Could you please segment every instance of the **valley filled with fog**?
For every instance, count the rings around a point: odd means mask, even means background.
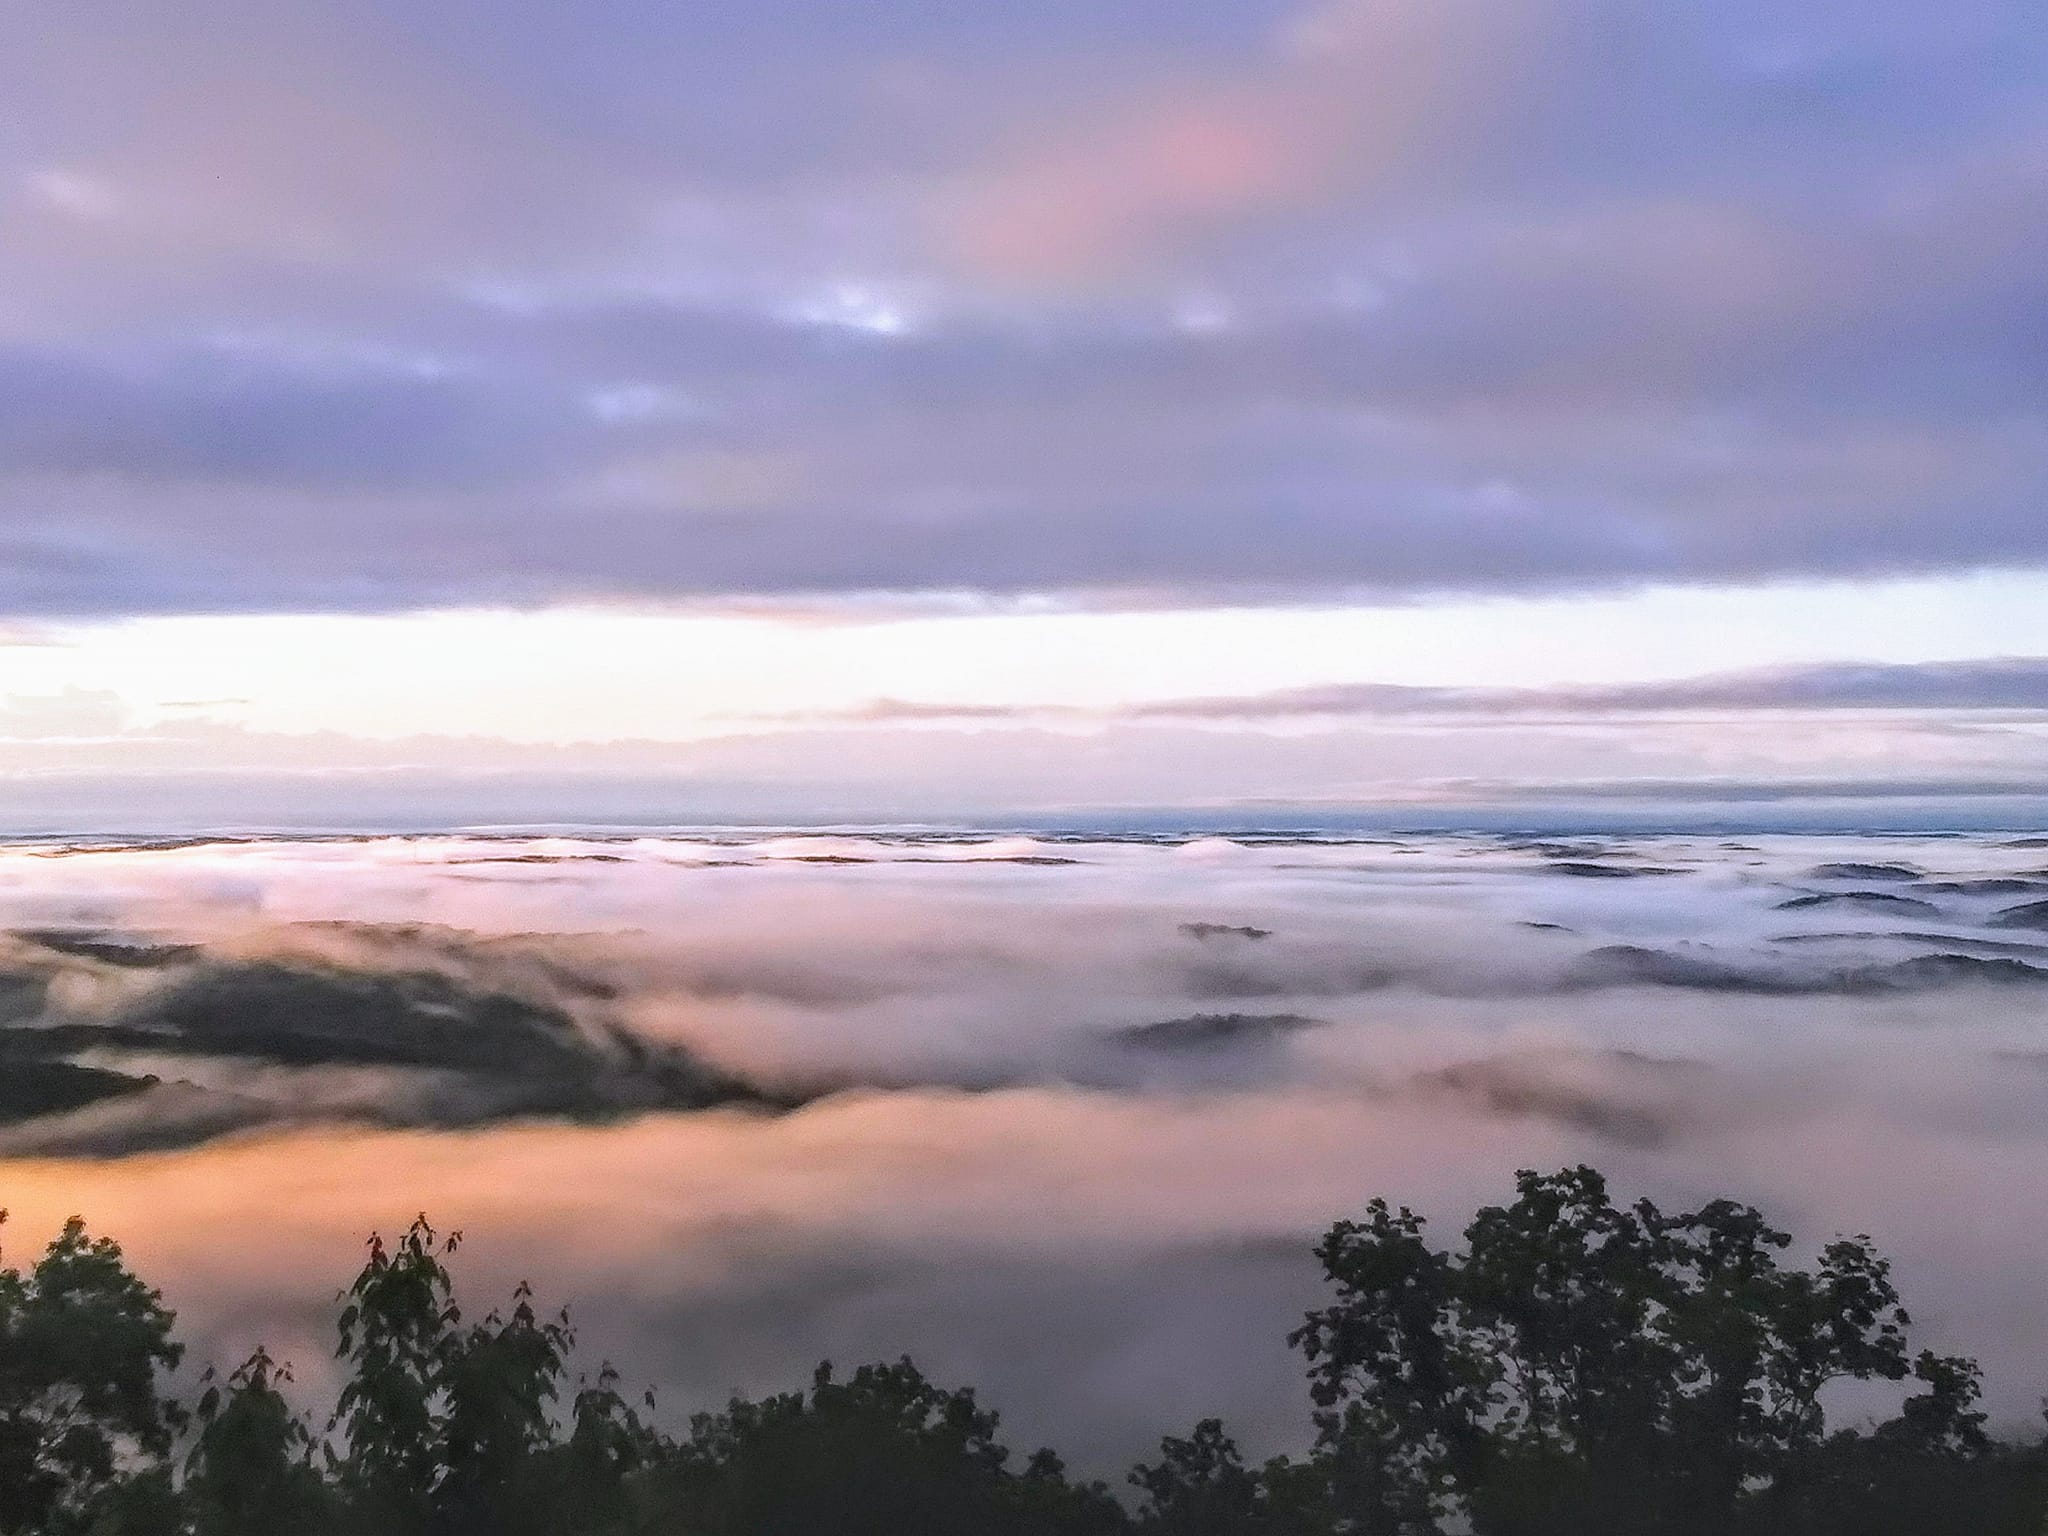
[[[74,1211],[118,1238],[179,1313],[198,1365],[266,1342],[316,1383],[332,1347],[324,1304],[369,1233],[424,1211],[468,1234],[464,1282],[491,1300],[529,1274],[574,1311],[588,1352],[660,1391],[664,1417],[804,1378],[813,1362],[913,1355],[938,1379],[975,1382],[1025,1440],[1056,1435],[1079,1463],[1110,1469],[1199,1415],[1223,1414],[1257,1452],[1301,1441],[1308,1411],[1285,1333],[1318,1298],[1313,1236],[1381,1193],[1455,1230],[1519,1168],[1594,1162],[1626,1198],[1749,1200],[1808,1244],[1865,1232],[1889,1255],[1927,1343],[1983,1358],[1991,1407],[2016,1423],[2048,1388],[2048,889],[2048,839],[1992,836],[1540,839],[1472,836],[1204,837],[728,834],[26,842],[0,849],[0,1161],[10,1253],[41,1241]]]

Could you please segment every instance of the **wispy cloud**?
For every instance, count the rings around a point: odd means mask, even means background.
[[[1358,716],[1494,717],[1520,720],[1558,716],[1657,715],[1766,711],[2048,711],[2048,657],[2004,657],[1961,661],[1900,664],[1844,662],[1755,670],[1664,681],[1532,688],[1442,687],[1370,683],[1317,685],[1241,695],[1153,700],[1107,710],[876,699],[848,710],[798,718],[858,724],[981,723],[996,721],[1067,720],[1203,721],[1248,723]]]

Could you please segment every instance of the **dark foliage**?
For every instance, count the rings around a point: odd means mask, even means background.
[[[817,1372],[809,1387],[696,1416],[680,1439],[657,1431],[609,1366],[572,1384],[569,1317],[543,1315],[522,1285],[505,1311],[465,1320],[448,1265],[460,1242],[419,1220],[392,1244],[374,1237],[337,1321],[343,1380],[330,1418],[317,1425],[293,1405],[291,1372],[262,1349],[222,1379],[209,1372],[190,1412],[163,1397],[160,1378],[181,1358],[162,1299],[128,1271],[119,1248],[72,1221],[30,1270],[0,1269],[0,1536],[1165,1536],[2035,1536],[2048,1518],[2048,1450],[1988,1433],[1975,1363],[1908,1348],[1909,1323],[1884,1260],[1862,1236],[1833,1240],[1804,1268],[1787,1261],[1790,1237],[1728,1200],[1671,1215],[1647,1201],[1617,1207],[1595,1170],[1520,1174],[1513,1203],[1478,1211],[1455,1252],[1431,1247],[1422,1218],[1379,1200],[1329,1231],[1315,1250],[1332,1295],[1290,1338],[1305,1357],[1318,1437],[1305,1456],[1250,1465],[1219,1421],[1206,1419],[1129,1474],[1130,1497],[1073,1478],[1049,1449],[1016,1461],[973,1391],[936,1386],[910,1360]],[[1827,1389],[1848,1379],[1897,1383],[1898,1413],[1874,1426],[1830,1427]]]
[[[176,1366],[183,1350],[170,1339],[173,1317],[160,1298],[129,1271],[115,1242],[88,1237],[81,1221],[73,1218],[30,1270],[0,1269],[0,1532],[96,1531],[117,1505],[125,1509],[145,1503],[184,1419],[158,1392],[158,1372]]]

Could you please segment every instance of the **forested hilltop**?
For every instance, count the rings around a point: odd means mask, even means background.
[[[1379,1201],[1330,1229],[1315,1250],[1330,1292],[1288,1338],[1304,1357],[1317,1434],[1302,1454],[1249,1466],[1216,1420],[1167,1439],[1121,1490],[1073,1478],[1052,1450],[1013,1455],[974,1392],[930,1383],[909,1360],[818,1372],[808,1387],[695,1417],[684,1435],[664,1434],[608,1367],[578,1373],[567,1314],[545,1314],[524,1286],[500,1310],[475,1318],[456,1305],[450,1262],[459,1242],[420,1221],[392,1243],[374,1239],[336,1320],[343,1386],[326,1412],[306,1413],[285,1367],[262,1350],[185,1402],[165,1396],[162,1380],[183,1358],[164,1299],[128,1269],[118,1245],[72,1221],[30,1268],[0,1270],[0,1532],[58,1536],[605,1536],[1420,1536],[1469,1530],[1483,1536],[1930,1536],[2038,1536],[2048,1515],[2048,1446],[1994,1439],[1979,1408],[1976,1364],[1916,1349],[1886,1262],[1864,1237],[1833,1240],[1804,1268],[1785,1261],[1792,1240],[1751,1208],[1725,1200],[1673,1215],[1646,1201],[1618,1207],[1596,1170],[1520,1174],[1512,1203],[1478,1211],[1455,1251],[1432,1248],[1421,1217]],[[1822,1398],[1833,1382],[1899,1382],[1901,1407],[1882,1423],[1830,1424]]]

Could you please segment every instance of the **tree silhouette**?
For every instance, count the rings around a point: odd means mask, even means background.
[[[445,1400],[438,1451],[441,1473],[432,1493],[438,1528],[454,1536],[499,1536],[519,1529],[533,1507],[545,1456],[556,1444],[556,1407],[574,1338],[565,1313],[547,1322],[539,1319],[532,1304],[530,1286],[518,1286],[509,1318],[494,1313],[454,1338],[443,1367],[441,1385]]]
[[[1201,1420],[1187,1438],[1164,1437],[1160,1462],[1133,1468],[1128,1480],[1145,1495],[1133,1521],[1136,1530],[1148,1536],[1294,1536],[1331,1530],[1328,1511],[1310,1471],[1279,1458],[1262,1468],[1248,1467],[1219,1419]]]
[[[329,1427],[343,1445],[336,1469],[354,1505],[393,1532],[427,1529],[434,1511],[434,1493],[443,1476],[444,1385],[458,1348],[455,1331],[460,1319],[447,1260],[460,1244],[459,1232],[441,1238],[422,1215],[392,1248],[373,1234],[366,1263],[348,1291],[339,1323],[337,1357],[351,1366]]]
[[[184,1490],[193,1536],[264,1536],[285,1531],[318,1536],[335,1528],[336,1502],[316,1463],[314,1437],[305,1420],[291,1408],[282,1390],[293,1377],[261,1347],[221,1383],[209,1379],[195,1411],[199,1432],[187,1460]]]
[[[118,1247],[70,1221],[31,1270],[0,1269],[0,1536],[1220,1536],[2012,1536],[2039,1536],[2048,1515],[2048,1454],[1991,1435],[1973,1361],[1908,1349],[1909,1323],[1884,1260],[1865,1237],[1836,1238],[1805,1268],[1786,1261],[1791,1239],[1750,1208],[1725,1200],[1673,1215],[1646,1201],[1618,1207],[1595,1170],[1519,1173],[1513,1201],[1476,1212],[1455,1252],[1432,1248],[1422,1217],[1380,1201],[1330,1228],[1314,1251],[1333,1292],[1289,1338],[1305,1356],[1317,1439],[1306,1456],[1250,1465],[1220,1420],[1206,1419],[1129,1473],[1129,1506],[1043,1449],[1017,1464],[973,1390],[935,1385],[909,1360],[817,1371],[809,1387],[697,1415],[679,1439],[660,1433],[608,1364],[570,1388],[574,1335],[567,1313],[544,1314],[523,1284],[505,1310],[464,1322],[450,1264],[461,1240],[419,1219],[393,1244],[375,1238],[338,1316],[339,1396],[321,1432],[294,1404],[291,1372],[262,1348],[223,1379],[207,1372],[191,1414],[162,1395],[161,1380],[181,1359],[161,1297],[129,1272]],[[1896,1416],[1872,1426],[1830,1427],[1826,1389],[1844,1379],[1899,1383]]]
[[[1971,1363],[1907,1353],[1908,1322],[1884,1261],[1863,1236],[1831,1241],[1810,1270],[1780,1261],[1791,1240],[1748,1207],[1724,1200],[1673,1216],[1646,1200],[1619,1209],[1598,1172],[1583,1166],[1545,1175],[1522,1171],[1514,1203],[1477,1212],[1456,1255],[1429,1248],[1420,1217],[1375,1201],[1363,1222],[1339,1222],[1316,1251],[1337,1296],[1290,1337],[1309,1358],[1318,1429],[1317,1454],[1338,1520],[1363,1533],[1429,1533],[1461,1518],[1482,1536],[1655,1536],[1800,1529],[1818,1503],[1802,1490],[1838,1485],[1852,1463],[1867,1477],[1910,1460],[1967,1467],[1988,1457]],[[1927,1389],[1866,1440],[1885,1455],[1859,1455],[1865,1437],[1827,1435],[1821,1394],[1837,1380],[1900,1380],[1916,1374]]]
[[[0,1268],[0,1533],[84,1530],[119,1497],[138,1509],[143,1492],[118,1493],[123,1478],[159,1473],[184,1417],[158,1395],[157,1373],[177,1366],[183,1349],[170,1338],[174,1319],[158,1294],[130,1272],[116,1242],[89,1237],[81,1220],[72,1218],[30,1271]]]
[[[997,1441],[998,1415],[980,1407],[973,1392],[935,1387],[908,1358],[889,1364],[864,1365],[841,1381],[829,1363],[818,1368],[809,1391],[781,1394],[756,1402],[738,1398],[719,1414],[699,1415],[678,1455],[669,1489],[685,1529],[714,1536],[775,1532],[780,1536],[892,1536],[912,1530],[935,1536],[1001,1536],[1005,1533],[1080,1529],[1092,1506],[1099,1518],[1107,1495],[1067,1485],[1057,1459],[1041,1454],[1019,1475],[1006,1470],[1010,1452]]]

